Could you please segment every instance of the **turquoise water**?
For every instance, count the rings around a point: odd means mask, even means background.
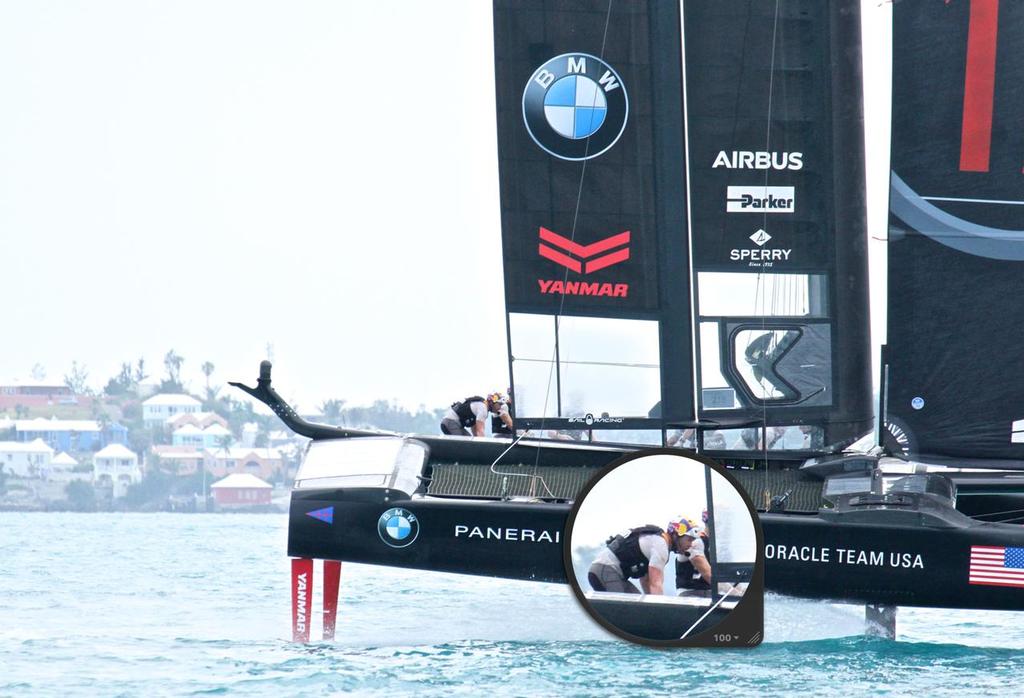
[[[282,515],[1,514],[0,519],[0,695],[44,696],[87,695],[319,695],[348,692],[370,695],[507,695],[594,694],[781,695],[797,692],[902,695],[914,693],[1020,695],[1015,685],[1024,668],[1024,614],[900,609],[897,642],[862,638],[862,609],[770,596],[767,600],[766,643],[752,651],[658,651],[626,645],[592,626],[565,587],[344,564],[337,641],[300,646],[290,643],[286,518]]]

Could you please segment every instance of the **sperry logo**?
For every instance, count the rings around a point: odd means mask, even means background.
[[[541,256],[578,273],[589,274],[629,259],[630,230],[620,233],[587,245],[581,245],[541,226],[539,233],[540,241],[538,252]],[[573,256],[580,258],[575,260]]]
[[[748,237],[753,242],[758,246],[757,248],[743,249],[731,249],[729,257],[731,261],[747,262],[750,267],[772,267],[776,261],[788,261],[791,251],[790,249],[767,249],[763,247],[774,238],[763,229],[759,229]]]
[[[727,212],[791,213],[795,211],[795,191],[793,187],[757,186],[727,186]]]

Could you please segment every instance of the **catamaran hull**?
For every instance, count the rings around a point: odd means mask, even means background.
[[[291,556],[341,560],[397,567],[547,582],[567,582],[561,542],[570,504],[429,498],[394,498],[394,492],[375,488],[294,491],[291,504],[288,552]],[[823,515],[761,514],[765,542],[765,585],[768,590],[789,595],[844,602],[954,608],[1024,610],[1024,582],[1014,584],[1011,572],[971,582],[971,549],[1024,548],[1024,530],[989,523],[947,528],[827,520]],[[396,541],[388,531],[384,515],[397,509],[414,519],[405,538]],[[331,521],[311,515],[331,509]]]

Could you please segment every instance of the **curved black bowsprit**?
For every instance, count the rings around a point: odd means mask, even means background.
[[[271,384],[271,373],[272,365],[270,361],[265,360],[260,363],[260,371],[256,389],[237,382],[228,382],[231,386],[241,389],[267,406],[295,433],[315,440],[375,436],[381,435],[371,431],[348,429],[311,422],[301,417],[274,389]]]

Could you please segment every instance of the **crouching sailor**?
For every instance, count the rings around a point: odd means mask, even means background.
[[[702,526],[682,516],[671,521],[665,529],[652,525],[642,526],[609,538],[607,544],[592,564],[588,572],[588,580],[593,590],[626,593],[641,593],[629,579],[639,579],[643,593],[662,594],[664,590],[664,569],[668,562],[670,553],[685,554],[698,540]],[[710,568],[702,554],[693,560],[703,560],[710,580]]]
[[[706,529],[698,526],[696,530],[698,534],[689,548],[682,552],[677,551],[676,564],[676,587],[683,594],[689,596],[703,596],[710,595],[711,585],[711,568],[706,556],[708,533]]]
[[[440,424],[441,433],[449,435],[478,436],[484,436],[486,421],[489,414],[497,416],[511,431],[512,423],[507,404],[502,401],[501,393],[494,392],[485,397],[477,396],[468,397],[460,402],[453,403]]]

